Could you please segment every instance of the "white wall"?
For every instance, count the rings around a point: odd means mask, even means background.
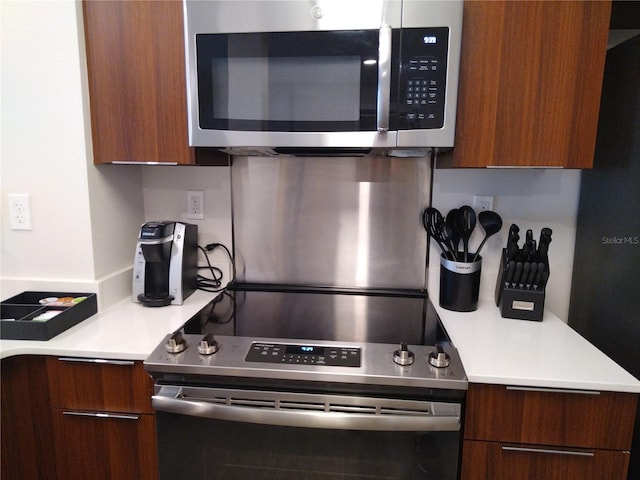
[[[533,229],[534,237],[538,241],[541,228],[550,227],[553,233],[549,254],[549,260],[551,273],[546,293],[545,306],[566,322],[568,317],[580,181],[581,172],[577,170],[545,169],[434,169],[433,205],[445,215],[452,208],[456,208],[465,204],[473,206],[473,195],[494,195],[494,210],[502,216],[503,229],[487,241],[482,251],[483,260],[480,291],[480,297],[493,299],[497,273],[500,261],[501,249],[506,246],[507,233],[511,224],[515,222],[520,228],[521,247],[527,229]],[[437,246],[432,246],[430,251],[429,288],[435,302],[439,291],[439,251]],[[469,244],[475,249],[483,239],[484,232],[478,223]]]
[[[162,220],[174,220],[198,225],[198,244],[203,247],[211,243],[221,243],[232,250],[230,167],[146,166],[143,166],[143,182],[145,221]],[[204,192],[204,220],[187,219],[187,190],[199,190]],[[228,255],[219,248],[208,254],[212,263],[223,270],[224,280],[230,280],[230,265]],[[206,262],[201,252],[199,263],[205,266]],[[207,272],[200,273],[209,276]]]
[[[116,170],[111,166],[93,167],[92,160],[81,3],[72,1],[4,1],[0,3],[1,79],[1,195],[2,209],[0,291],[2,299],[28,289],[97,292],[101,306],[122,297],[127,290],[130,294],[130,275],[126,270],[131,266],[134,246],[130,243],[143,218],[140,167]],[[7,203],[8,193],[29,193],[31,202],[32,231],[10,231]]]

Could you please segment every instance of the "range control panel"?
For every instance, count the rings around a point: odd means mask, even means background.
[[[358,347],[343,347],[316,345],[264,343],[260,342],[253,342],[245,358],[245,361],[284,364],[315,365],[355,367],[361,367],[361,349]]]
[[[399,115],[400,129],[429,128],[442,128],[444,124],[444,118],[446,83],[446,75],[449,29],[444,28],[410,29],[403,29],[402,34],[402,63],[400,77]]]

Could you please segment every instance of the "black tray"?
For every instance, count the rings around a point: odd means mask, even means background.
[[[0,303],[0,338],[18,340],[36,340],[45,341],[50,339],[84,320],[97,312],[97,298],[95,293],[77,293],[34,291],[27,291],[10,298]],[[41,303],[41,300],[55,298],[59,299],[74,298],[74,302],[55,302]],[[79,301],[80,297],[85,299]]]

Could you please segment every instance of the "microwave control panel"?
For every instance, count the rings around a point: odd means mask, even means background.
[[[402,29],[401,49],[402,53],[399,89],[398,109],[399,115],[399,129],[424,129],[443,128],[444,122],[447,59],[449,28],[436,28]]]

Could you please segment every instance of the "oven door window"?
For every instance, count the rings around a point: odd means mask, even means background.
[[[201,129],[248,131],[368,131],[376,129],[376,110],[378,75],[378,53],[379,31],[355,31],[254,33],[222,34],[200,34],[196,36],[198,83],[199,120]],[[394,47],[400,36],[394,32]]]
[[[460,432],[394,432],[338,430],[273,426],[208,419],[157,412],[160,479],[188,478],[192,480],[203,480],[223,478],[227,480],[284,480],[313,478],[319,480],[354,479],[440,480],[457,478]]]

